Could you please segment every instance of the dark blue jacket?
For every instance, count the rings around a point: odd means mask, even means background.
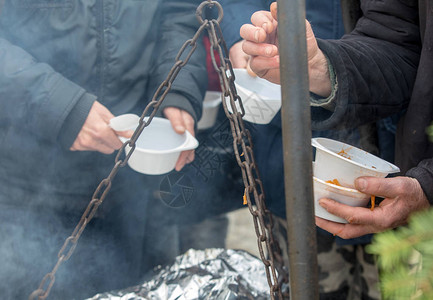
[[[35,190],[39,189],[61,193],[88,193],[96,188],[101,179],[107,176],[114,163],[114,156],[88,151],[73,152],[69,150],[87,117],[90,108],[96,99],[104,105],[115,115],[130,112],[141,113],[158,86],[166,77],[182,44],[194,34],[199,24],[195,16],[196,8],[201,1],[150,0],[125,1],[121,0],[88,1],[82,0],[6,0],[0,18],[0,187],[4,192],[9,189],[26,187]],[[201,115],[201,103],[207,82],[204,48],[199,41],[199,46],[188,64],[183,68],[162,106],[174,106],[187,110],[197,121]]]

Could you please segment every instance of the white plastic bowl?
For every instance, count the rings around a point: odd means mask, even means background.
[[[249,75],[245,69],[234,69],[235,79],[235,86],[238,94],[241,98],[245,112],[243,119],[250,122],[258,124],[269,124],[281,107],[281,91],[280,86],[259,77],[253,77]],[[229,112],[233,112],[231,106],[229,98],[225,98]],[[240,108],[236,102],[238,112]]]
[[[151,122],[142,132],[136,142],[136,147],[128,161],[128,165],[134,170],[141,173],[151,175],[158,175],[167,173],[173,170],[181,152],[184,151],[194,149],[198,146],[198,141],[187,131],[183,134],[176,133],[172,127],[169,120],[162,118],[154,117]],[[131,130],[135,130],[138,125],[139,117],[132,114],[121,115],[110,120],[110,125],[113,129],[118,131]],[[128,153],[132,149],[127,145],[124,150]],[[118,137],[123,143],[129,139]]]
[[[329,198],[341,203],[355,207],[366,207],[370,200],[370,196],[362,193],[355,189],[352,189],[328,183],[323,180],[313,177],[314,199],[315,215],[321,218],[336,222],[343,223],[348,223],[345,219],[341,218],[330,213],[318,203],[319,199],[324,198]]]
[[[389,174],[398,172],[400,171],[398,167],[382,159],[356,147],[335,140],[324,138],[312,138],[312,145],[316,148],[315,167],[315,171],[314,176],[324,181],[337,179],[343,187],[354,188],[354,182],[357,177],[364,176],[385,177]]]
[[[211,128],[215,125],[218,113],[218,110],[221,103],[221,92],[213,91],[207,91],[204,98],[203,105],[203,110],[201,118],[197,124],[197,128],[200,130]]]

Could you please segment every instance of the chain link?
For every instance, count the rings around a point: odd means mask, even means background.
[[[232,114],[228,109],[226,102],[222,99],[224,111],[229,120],[233,139],[233,146],[237,162],[241,169],[249,211],[253,218],[260,256],[266,268],[267,279],[270,289],[271,299],[283,299],[281,284],[288,281],[287,272],[284,271],[280,248],[272,233],[273,224],[271,215],[265,204],[265,200],[262,183],[255,163],[251,135],[244,125],[242,118],[245,113],[241,99],[237,93],[234,83],[235,78],[232,66],[228,56],[228,51],[219,24],[223,16],[223,10],[218,1],[206,0],[199,5],[196,11],[196,16],[200,25],[194,36],[183,44],[175,58],[175,62],[164,81],[159,86],[151,100],[145,108],[139,120],[139,124],[130,139],[124,143],[117,153],[112,170],[108,176],[100,182],[74,231],[65,241],[58,254],[58,259],[52,270],[44,276],[38,288],[30,294],[29,300],[37,299],[42,300],[47,298],[55,281],[55,275],[60,265],[71,257],[77,245],[79,239],[86,226],[90,222],[109,191],[113,180],[120,168],[125,166],[136,147],[136,142],[141,133],[151,122],[161,104],[170,90],[173,82],[183,66],[185,66],[196,49],[197,41],[202,33],[206,30],[208,34],[211,46],[209,50],[211,57],[212,63],[219,76],[223,98],[229,97]],[[203,19],[203,9],[215,7],[219,10],[217,19]],[[127,146],[131,147],[127,154],[125,150]],[[219,64],[214,52],[220,57]],[[239,106],[240,112],[236,106],[236,102]],[[277,268],[280,280],[278,282]],[[269,258],[266,257],[265,250],[267,254]]]
[[[270,293],[271,299],[283,299],[282,286],[283,283],[288,283],[288,275],[285,270],[280,248],[272,233],[273,223],[272,217],[270,211],[266,208],[263,187],[254,158],[252,138],[248,129],[246,129],[242,118],[245,114],[241,99],[237,92],[234,82],[235,77],[231,63],[228,57],[228,50],[218,21],[223,17],[219,15],[217,20],[213,19],[208,21],[207,30],[211,47],[209,50],[213,65],[219,77],[222,94],[222,102],[225,113],[230,122],[230,125],[233,138],[233,147],[237,162],[241,169],[243,181],[245,186],[245,194],[249,210],[252,215],[255,229],[260,257],[265,266],[267,279],[270,289]],[[216,6],[220,14],[222,14],[222,9],[220,4],[216,1],[207,1],[207,6]],[[231,111],[230,113],[225,98],[229,99]],[[215,56],[215,51],[220,59],[218,64],[218,62]],[[283,297],[288,297],[287,293]],[[268,257],[266,257],[265,248]]]

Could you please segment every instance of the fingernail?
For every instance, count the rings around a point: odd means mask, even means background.
[[[266,32],[267,32],[267,28],[268,24],[267,23],[263,23],[262,27],[265,31]]]
[[[178,126],[175,126],[175,131],[183,133],[185,131],[185,127],[180,125],[176,125]]]
[[[259,32],[257,29],[254,34],[255,41],[257,41],[258,43],[259,37]]]
[[[355,181],[355,184],[356,188],[360,191],[364,191],[367,187],[367,181],[364,179],[360,178]]]
[[[267,47],[265,51],[266,56],[267,55],[270,55],[272,52],[272,48],[271,47]]]
[[[327,201],[324,199],[319,199],[319,203],[323,208],[327,209]]]

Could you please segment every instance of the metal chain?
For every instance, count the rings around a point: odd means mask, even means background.
[[[222,6],[216,1],[206,0],[199,5],[196,12],[197,18],[201,24],[193,37],[185,42],[177,54],[174,64],[166,78],[161,84],[140,117],[139,124],[130,139],[124,143],[117,153],[113,167],[108,177],[102,180],[96,189],[88,205],[73,232],[65,241],[58,254],[58,259],[52,270],[44,276],[38,288],[31,293],[29,300],[37,299],[41,300],[47,298],[55,281],[55,275],[61,264],[69,259],[73,253],[80,237],[85,228],[94,216],[98,208],[104,200],[111,187],[113,180],[120,168],[125,166],[135,149],[137,140],[141,133],[151,122],[161,104],[170,90],[173,82],[183,66],[187,64],[197,46],[197,40],[203,32],[207,30],[211,45],[210,53],[213,65],[219,76],[223,97],[230,97],[230,103],[233,113],[229,113],[226,102],[222,100],[225,113],[230,122],[231,130],[233,137],[233,146],[237,162],[241,168],[249,210],[252,214],[257,238],[260,256],[266,268],[267,279],[270,289],[271,299],[283,299],[281,288],[281,284],[288,281],[287,273],[284,271],[280,248],[272,233],[273,222],[270,212],[266,209],[262,183],[255,163],[251,135],[244,125],[242,117],[245,113],[241,99],[238,95],[234,84],[235,76],[230,62],[227,56],[228,52],[219,24],[223,16]],[[210,20],[202,17],[204,8],[215,6],[218,10],[218,18]],[[221,57],[219,66],[214,51]],[[127,145],[131,148],[127,154],[125,150]],[[265,254],[263,245],[264,243],[269,259]],[[241,112],[237,110],[236,103],[238,102]],[[255,208],[250,196],[253,195]],[[125,159],[121,158],[125,151]],[[277,268],[280,280],[277,277]],[[185,50],[190,46],[189,52]]]
[[[70,236],[65,241],[58,254],[58,260],[51,272],[47,273],[43,278],[38,288],[30,294],[29,300],[36,299],[42,300],[47,298],[55,280],[55,275],[60,265],[71,257],[77,245],[78,240],[87,225],[91,220],[102,203],[111,187],[113,180],[120,168],[126,165],[136,146],[136,142],[144,128],[148,126],[151,122],[161,104],[170,90],[173,82],[181,69],[187,63],[197,47],[197,41],[207,26],[209,20],[204,20],[192,38],[188,40],[183,44],[176,57],[175,62],[164,81],[160,85],[156,91],[152,99],[145,108],[139,120],[139,124],[135,130],[131,138],[123,144],[121,148],[119,149],[115,158],[114,166],[107,177],[100,182],[93,195],[79,222]],[[128,145],[132,148],[126,154],[125,147]],[[125,152],[125,158],[121,159],[123,152]]]
[[[278,242],[274,239],[272,231],[273,225],[273,221],[270,211],[266,208],[263,187],[254,158],[252,138],[242,119],[245,113],[241,98],[238,94],[234,83],[235,77],[231,63],[228,57],[228,51],[219,23],[222,18],[222,6],[216,1],[207,1],[206,6],[216,6],[219,13],[218,20],[213,19],[208,21],[207,30],[211,47],[210,52],[213,66],[219,76],[222,93],[222,102],[225,113],[230,122],[230,125],[233,138],[233,147],[237,162],[242,172],[242,176],[245,187],[245,197],[247,201],[249,210],[252,215],[257,238],[259,252],[266,269],[267,280],[270,288],[271,299],[283,299],[282,288],[282,283],[288,283],[288,275],[284,268],[283,260]],[[225,100],[227,96],[230,100],[231,113]],[[199,22],[205,22],[201,18],[201,11],[197,11]],[[217,53],[220,59],[218,64],[214,51]],[[264,245],[267,252],[268,258],[265,256]],[[253,196],[255,205],[254,207],[251,196]],[[236,103],[239,105],[239,111],[237,108]]]

